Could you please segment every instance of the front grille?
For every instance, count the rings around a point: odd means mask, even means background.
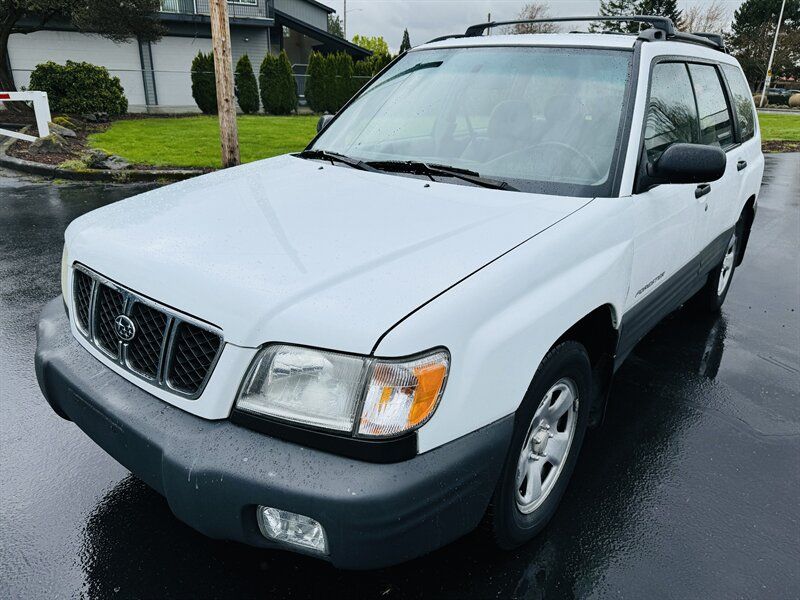
[[[162,353],[167,340],[167,333],[168,317],[162,312],[139,302],[134,302],[130,315],[137,328],[137,333],[133,340],[128,344],[128,364],[135,370],[149,379],[157,378]],[[190,392],[195,393],[196,388]]]
[[[73,283],[74,289],[74,310],[77,323],[84,332],[88,332],[89,324],[89,318],[90,302],[92,294],[93,279],[84,273],[76,270],[74,273]]]
[[[220,340],[218,336],[210,332],[186,323],[180,323],[177,328],[167,381],[170,386],[184,393],[189,393],[200,386],[219,349]]]
[[[218,329],[145,298],[76,263],[73,272],[73,303],[76,322],[79,330],[90,342],[122,367],[153,384],[181,395],[196,398],[201,394],[222,351],[223,339]],[[134,326],[126,331],[125,324]]]
[[[117,316],[123,312],[125,300],[121,292],[101,284],[98,289],[95,300],[94,321],[94,337],[97,344],[114,358],[119,358],[120,348],[119,339],[115,333],[114,322]]]

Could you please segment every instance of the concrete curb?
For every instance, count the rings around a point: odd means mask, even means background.
[[[20,172],[55,178],[82,181],[121,183],[163,182],[178,182],[204,173],[198,170],[183,170],[179,169],[155,170],[128,169],[117,171],[90,169],[79,171],[68,170],[55,166],[38,163],[9,156],[7,152],[10,146],[17,140],[10,138],[0,144],[0,166]]]

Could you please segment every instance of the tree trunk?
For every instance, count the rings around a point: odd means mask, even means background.
[[[13,78],[13,74],[9,68],[9,59],[8,44],[11,32],[11,27],[4,24],[0,27],[0,91],[17,91]]]
[[[0,24],[0,91],[17,91],[12,71],[9,66],[10,62],[9,59],[8,44],[12,29],[13,24],[6,21]],[[10,113],[28,116],[34,114],[32,109],[26,102],[7,102],[3,105]]]

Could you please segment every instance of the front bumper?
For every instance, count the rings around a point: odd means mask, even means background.
[[[260,434],[227,421],[207,421],[164,403],[111,371],[84,350],[72,336],[60,296],[45,307],[37,329],[36,373],[44,395],[56,413],[72,421],[119,462],[164,496],[175,516],[211,538],[234,540],[261,547],[302,550],[274,543],[261,536],[256,520],[256,506],[262,504],[310,516],[322,524],[327,534],[329,554],[326,558],[341,568],[375,568],[402,562],[436,549],[473,529],[483,516],[505,458],[513,426],[512,415],[460,439],[406,461],[392,464],[376,464],[330,454]]]

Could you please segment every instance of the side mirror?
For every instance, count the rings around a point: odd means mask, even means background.
[[[706,145],[683,143],[674,143],[668,147],[654,164],[648,165],[647,174],[654,184],[661,183],[670,183],[674,184],[687,183],[705,183],[718,180],[724,175],[727,160],[726,155],[720,148]]]
[[[316,128],[317,134],[324,130],[334,117],[334,115],[324,114],[319,119],[317,123]]]

